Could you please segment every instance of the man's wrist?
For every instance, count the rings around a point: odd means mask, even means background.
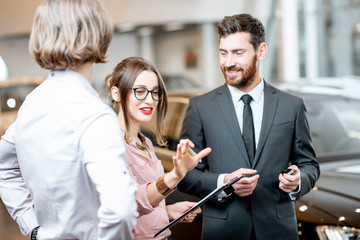
[[[225,175],[227,174],[221,174],[218,176],[217,183],[217,187],[221,187],[225,182]],[[228,197],[228,195],[223,191],[221,191],[218,195],[218,200],[220,201],[224,198]]]
[[[234,177],[230,174],[232,173],[227,173],[225,174],[224,175],[224,182],[222,183],[226,183],[232,179]]]

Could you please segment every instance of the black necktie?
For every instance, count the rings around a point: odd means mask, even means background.
[[[253,100],[251,96],[247,94],[246,94],[241,97],[241,99],[244,103],[243,116],[243,137],[246,147],[248,155],[250,161],[253,161],[255,154],[255,137],[253,119],[250,103]]]

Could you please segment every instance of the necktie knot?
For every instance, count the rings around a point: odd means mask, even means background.
[[[248,94],[246,94],[242,96],[241,99],[244,103],[245,104],[250,104],[250,102],[254,99]]]

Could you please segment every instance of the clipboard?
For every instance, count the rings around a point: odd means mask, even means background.
[[[230,186],[245,176],[240,176],[242,177],[236,177],[232,179],[226,183],[219,187],[214,190],[196,204],[191,208],[186,211],[180,216],[158,231],[154,236],[154,238],[167,229],[178,223],[184,219],[186,215],[194,211],[200,207],[206,202],[213,197],[218,194],[222,191],[230,187],[232,187]]]

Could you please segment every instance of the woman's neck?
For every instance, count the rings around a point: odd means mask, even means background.
[[[139,131],[140,129],[140,125],[136,125],[136,124],[130,122],[129,125],[129,136],[134,139],[139,139],[138,136]],[[126,132],[126,130],[125,121],[123,116],[122,111],[120,111],[118,117],[118,121],[121,129],[125,132]]]
[[[80,74],[90,82],[91,72],[92,63],[88,62],[84,64],[76,67],[77,68],[70,69]]]
[[[130,125],[129,130],[129,135],[128,137],[132,138],[135,142],[136,145],[138,149],[141,153],[142,154],[147,157],[150,158],[150,154],[147,148],[144,138],[139,135],[140,123],[138,124],[133,123],[135,122],[130,122],[129,125]],[[119,124],[122,130],[126,133],[126,130],[124,118],[121,109],[119,112],[118,118]]]

